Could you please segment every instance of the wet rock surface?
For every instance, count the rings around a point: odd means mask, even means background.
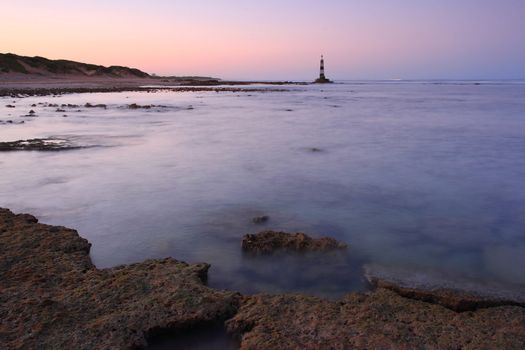
[[[473,311],[457,312],[437,299],[405,297],[403,292],[378,282],[376,290],[366,293],[353,293],[335,301],[300,294],[243,296],[234,292],[214,290],[205,285],[209,264],[189,264],[170,258],[105,269],[96,269],[89,257],[90,243],[73,230],[63,227],[40,224],[36,218],[27,214],[13,214],[10,210],[0,208],[0,343],[4,349],[124,349],[145,347],[149,338],[169,333],[180,339],[166,344],[192,344],[199,342],[200,335],[186,337],[189,331],[208,334],[211,344],[233,345],[221,331],[224,321],[228,331],[238,339],[241,349],[420,349],[525,349],[525,308],[513,304],[486,305]],[[402,276],[397,282],[400,288],[430,288],[428,293],[434,294],[428,283],[413,284],[420,278]],[[367,277],[385,280],[393,272],[367,268]],[[309,237],[278,233],[277,238],[301,236],[300,242],[314,240]],[[163,349],[164,340],[157,338],[157,343]]]
[[[162,108],[167,108],[167,106],[161,105],[156,105],[152,104],[148,105],[141,105],[134,103],[133,103],[126,106],[128,109],[143,109]]]
[[[14,121],[10,119],[8,120],[0,120],[0,125],[7,125],[11,124],[14,125],[22,124],[26,123],[22,120],[23,121]]]
[[[346,244],[329,237],[313,238],[303,233],[290,233],[274,231],[263,231],[256,234],[246,234],[242,240],[242,249],[246,252],[256,254],[271,254],[281,250],[288,251],[306,252],[317,251],[327,251],[347,248]]]
[[[370,264],[365,267],[365,276],[371,285],[377,288],[383,288],[391,290],[404,297],[428,302],[441,305],[445,307],[459,312],[466,311],[473,311],[478,309],[504,305],[513,305],[525,307],[525,288],[517,286],[500,285],[496,283],[489,284],[467,279],[463,276],[456,277],[436,271],[396,268],[378,265]]]
[[[351,294],[340,300],[332,301],[301,295],[261,295],[244,298],[237,315],[227,322],[228,330],[236,335],[241,341],[241,349],[521,349],[525,348],[525,308],[513,306],[501,306],[469,312],[458,313],[438,305],[405,298],[392,291],[382,288],[368,294]]]
[[[107,109],[107,105],[105,104],[95,104],[87,103],[83,106],[86,108],[98,108]]]
[[[89,257],[90,244],[73,230],[62,227],[39,224],[36,218],[28,214],[16,215],[6,209],[0,209],[0,343],[4,349],[126,349],[145,346],[147,337],[166,329],[182,329],[224,320],[234,314],[239,298],[237,293],[213,290],[203,284],[207,274],[208,264],[188,264],[173,259],[151,260],[136,264],[100,270],[93,265]]]
[[[0,152],[15,151],[53,151],[70,150],[84,148],[84,146],[79,145],[75,144],[70,141],[66,139],[54,138],[36,138],[38,139],[18,140],[16,141],[0,142]]]

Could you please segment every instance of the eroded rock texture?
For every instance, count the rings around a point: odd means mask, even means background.
[[[142,263],[102,270],[96,269],[89,257],[90,244],[73,230],[62,227],[39,224],[33,216],[25,214],[16,215],[6,209],[0,209],[0,349],[127,349],[145,346],[148,336],[162,330],[183,330],[191,327],[226,321],[228,330],[239,338],[242,349],[525,349],[525,308],[514,305],[487,304],[472,311],[458,312],[450,305],[443,306],[443,298],[429,289],[422,295],[408,295],[404,289],[409,281],[412,289],[426,286],[412,284],[421,281],[420,277],[395,284],[383,270],[375,270],[377,290],[364,294],[354,293],[336,301],[301,295],[258,295],[241,297],[238,293],[210,289],[204,285],[209,264],[188,264],[171,259],[149,260]]]
[[[280,250],[289,251],[305,252],[314,251],[327,251],[346,248],[347,245],[329,237],[313,238],[303,233],[291,233],[272,231],[263,231],[256,234],[246,234],[242,240],[242,247],[243,251],[255,254],[271,254]]]
[[[244,298],[240,309],[236,316],[227,322],[228,330],[241,338],[241,349],[525,349],[525,309],[517,306],[504,306],[481,309],[474,312],[456,312],[442,306],[402,297],[394,292],[386,289],[379,289],[368,294],[350,294],[337,302],[301,295],[261,295]]]
[[[89,257],[90,244],[74,230],[37,223],[37,219],[30,215],[15,215],[7,209],[0,209],[0,348],[5,349],[124,349],[145,346],[148,334],[163,329],[174,329],[223,320],[233,315],[237,307],[239,297],[237,293],[212,290],[203,284],[209,265],[205,264],[188,264],[171,259],[151,260],[136,264],[109,269],[99,270],[92,263]]]

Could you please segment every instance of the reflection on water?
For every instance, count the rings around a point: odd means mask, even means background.
[[[360,269],[365,262],[446,270],[479,278],[525,284],[525,275],[519,267],[525,265],[525,188],[522,181],[525,175],[525,84],[431,84],[415,82],[390,84],[361,83],[326,86],[291,86],[289,92],[251,93],[126,93],[86,94],[15,99],[16,109],[3,107],[14,99],[0,99],[1,119],[14,119],[34,108],[39,116],[19,125],[0,125],[0,141],[62,135],[94,147],[68,152],[22,152],[0,153],[0,206],[35,214],[44,222],[73,227],[93,243],[92,259],[100,267],[170,256],[191,262],[204,261],[212,263],[209,285],[246,292],[300,291],[329,297],[365,288]],[[249,257],[240,252],[241,236],[264,229],[301,231],[314,235],[328,235],[350,244],[348,253],[303,256]],[[107,109],[80,108],[66,112],[67,118],[53,108],[30,106],[42,102],[77,105],[107,103]],[[163,105],[169,107],[160,112],[121,108],[128,103]],[[264,225],[253,224],[252,217],[269,214],[270,220]]]

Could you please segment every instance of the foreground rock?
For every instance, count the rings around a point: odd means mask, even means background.
[[[227,322],[228,330],[238,336],[241,341],[241,349],[525,349],[525,308],[511,306],[505,306],[483,309],[473,312],[458,313],[438,305],[405,298],[390,290],[379,289],[369,294],[351,294],[341,300],[332,301],[301,295],[262,295],[245,298],[237,314]]]
[[[101,270],[94,266],[89,257],[90,244],[73,230],[62,227],[39,224],[36,218],[26,214],[16,215],[6,209],[0,209],[0,343],[2,349],[126,349],[145,346],[148,338],[164,330],[183,330],[226,321],[228,331],[239,338],[241,349],[503,349],[525,349],[525,307],[506,305],[478,308],[474,311],[458,312],[434,303],[434,298],[424,301],[402,296],[400,292],[381,287],[367,294],[354,293],[336,301],[301,295],[260,295],[241,297],[238,293],[210,289],[204,285],[209,264],[188,264],[171,259],[151,260],[136,264]]]
[[[482,283],[474,280],[469,280],[464,277],[453,277],[449,272],[445,275],[437,271],[422,270],[397,268],[370,264],[365,267],[365,276],[372,286],[391,290],[402,296],[441,305],[448,308],[459,312],[466,311],[471,311],[483,308],[505,305],[513,305],[525,307],[525,288],[516,286],[510,289],[508,285]]]
[[[242,240],[242,247],[243,251],[256,254],[271,254],[279,250],[303,252],[318,251],[327,251],[346,248],[347,245],[329,237],[313,238],[303,233],[291,233],[272,231],[263,231],[256,234],[246,234]]]
[[[32,215],[15,215],[7,209],[0,209],[0,343],[3,349],[123,349],[145,346],[147,336],[164,329],[181,329],[223,320],[233,315],[237,307],[239,297],[236,293],[212,290],[204,285],[209,264],[188,264],[171,259],[149,260],[142,263],[102,270],[96,269],[89,257],[90,244],[75,231],[67,228],[39,224]]]
[[[78,145],[73,143],[66,139],[54,138],[37,138],[35,139],[21,140],[5,142],[0,142],[0,152],[4,151],[51,151],[70,150],[75,149],[84,148],[84,146]]]

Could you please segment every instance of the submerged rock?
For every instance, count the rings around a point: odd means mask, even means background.
[[[272,231],[263,231],[256,234],[246,234],[242,240],[242,250],[248,252],[258,254],[271,254],[280,250],[304,252],[315,251],[327,251],[347,248],[347,245],[329,237],[313,238],[303,233],[291,233]]]
[[[269,220],[269,216],[267,215],[262,215],[264,216],[259,216],[252,218],[252,222],[256,224],[261,224],[267,222]]]
[[[150,260],[140,263],[101,270],[94,266],[89,258],[90,243],[79,236],[76,231],[63,227],[38,224],[36,218],[27,214],[17,215],[6,209],[0,209],[0,316],[1,320],[0,343],[3,349],[127,349],[146,346],[148,336],[163,330],[186,328],[225,320],[235,313],[239,300],[238,293],[213,290],[204,285],[209,264],[189,264],[172,259]]]
[[[371,285],[377,288],[383,288],[391,290],[402,296],[441,305],[448,308],[459,312],[476,310],[482,308],[504,305],[515,305],[525,307],[525,288],[511,287],[507,285],[491,284],[483,283],[463,277],[456,277],[436,271],[396,268],[370,264],[365,266],[365,276]]]

